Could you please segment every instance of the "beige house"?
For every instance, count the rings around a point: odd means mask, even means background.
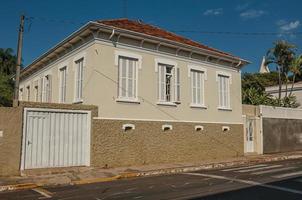
[[[151,120],[170,120],[241,123],[241,99],[240,68],[246,64],[244,60],[180,37],[157,28],[139,22],[131,21],[121,20],[91,22],[84,26],[36,60],[22,71],[20,89],[20,100],[59,103],[78,103],[99,105],[100,118],[138,119]]]
[[[196,159],[217,157],[234,156],[243,154],[243,128],[241,94],[241,76],[240,69],[249,62],[242,59],[182,37],[159,28],[139,21],[133,21],[126,19],[119,19],[89,22],[85,25],[45,53],[24,69],[21,74],[20,95],[20,100],[25,101],[73,104],[86,104],[98,106],[98,116],[93,119],[99,124],[104,134],[132,129],[139,132],[152,131],[157,134],[161,134],[160,131],[166,131],[195,134],[194,131],[207,133],[211,138],[220,142],[216,151],[210,139],[200,141],[195,144],[196,139],[192,139],[190,143],[196,150]],[[178,161],[183,157],[179,155],[173,161]],[[159,162],[160,156],[153,160]],[[163,158],[163,162],[167,161],[167,158]],[[207,153],[213,150],[213,154]]]

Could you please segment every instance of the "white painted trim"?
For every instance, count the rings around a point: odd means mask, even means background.
[[[25,166],[25,142],[26,144],[25,138],[26,130],[27,126],[26,128],[27,120],[27,110],[28,109],[24,108],[23,117],[23,124],[22,139],[22,146],[21,150],[22,148],[21,152],[22,150],[21,156],[21,160],[20,171],[23,170],[24,170]]]
[[[219,107],[221,106],[217,107],[218,110],[225,111],[232,111],[232,108],[230,107]]]
[[[165,106],[171,106],[175,107],[178,105],[176,104],[177,103],[171,102],[160,101],[155,104]]]
[[[84,77],[85,73],[84,70],[86,67],[86,60],[87,60],[85,56],[86,56],[86,52],[81,52],[83,53],[80,53],[74,57],[72,65],[73,66],[72,68],[75,73],[74,74],[74,94],[73,103],[79,103],[83,102],[84,85]],[[76,62],[82,59],[83,62],[82,67],[83,65],[82,74],[82,97],[81,99],[77,99],[77,76],[78,71]]]
[[[219,80],[218,77],[219,75],[229,77],[229,82],[231,86],[232,82],[232,75],[230,73],[222,71],[216,71],[216,82],[220,81]]]
[[[124,124],[123,123],[122,128],[125,132],[128,127],[132,129],[130,130],[135,130],[135,125],[133,124]]]
[[[195,131],[198,131],[199,128],[201,132],[202,131],[204,130],[204,126],[200,125],[196,125],[194,128]]]
[[[69,61],[65,61],[59,64],[58,65],[58,70],[59,70],[65,67],[67,68],[69,63]]]
[[[117,97],[116,102],[134,103],[139,104],[140,104],[140,102],[138,98],[132,99],[122,98],[118,98]]]
[[[207,106],[200,104],[195,104],[191,103],[190,106],[192,108],[198,108],[207,109]]]
[[[136,93],[134,94],[135,98],[131,99],[127,98],[129,97],[124,97],[120,96],[121,91],[119,90],[121,89],[120,84],[120,75],[121,73],[119,72],[120,68],[118,65],[119,61],[119,58],[120,54],[116,54],[115,57],[115,63],[117,58],[118,77],[118,89],[117,87],[118,91],[117,93],[118,98],[117,96],[118,101],[122,101],[126,102],[126,101],[130,102],[128,101],[135,102],[133,101],[139,102],[138,97],[139,92],[138,91],[139,87],[138,89],[138,85],[139,81],[138,83],[139,74],[138,72],[140,67],[138,67],[142,64],[139,64],[139,63],[141,59],[138,59],[138,62],[135,62],[138,66],[135,67],[135,74],[136,76],[135,81],[136,79],[135,84],[135,86],[134,86],[136,90],[135,91]],[[125,57],[128,58],[132,58],[130,57]]]
[[[260,131],[259,129],[260,135],[260,154],[262,155],[264,151],[263,142],[263,118],[262,114],[263,112],[263,108],[260,104],[259,108],[260,122]]]
[[[192,59],[180,57],[175,55],[163,52],[159,52],[155,50],[138,48],[132,47],[134,46],[119,43],[118,46],[118,48],[129,50],[133,50],[135,51],[149,53],[150,55],[159,56],[164,56],[167,58],[174,60],[189,62],[194,64],[201,65],[208,67],[234,72],[239,73],[239,71],[238,69],[227,66],[207,62],[196,59],[190,58]],[[112,42],[109,42],[105,40],[98,38],[96,39],[96,43],[97,43],[112,47]]]
[[[227,132],[230,131],[230,127],[228,126],[222,126],[222,130],[223,132]]]
[[[134,52],[125,51],[115,50],[115,60],[114,62],[116,67],[118,67],[119,60],[119,56],[121,56],[129,58],[137,59],[138,61],[138,68],[141,69],[142,67],[142,56],[138,54],[132,53]]]
[[[95,41],[92,40],[81,46],[80,46],[72,51],[70,52],[69,52],[57,60],[53,62],[48,64],[42,69],[40,69],[27,77],[26,78],[21,80],[21,82],[23,82],[29,79],[32,79],[32,77],[36,78],[36,77],[41,75],[43,72],[51,69],[62,62],[68,62],[68,58],[69,59],[77,54],[82,53],[80,52],[86,49],[95,44]]]
[[[162,130],[164,131],[168,131],[164,129],[173,130],[173,126],[168,124],[164,124],[163,126],[162,124]]]
[[[207,80],[207,69],[198,65],[194,65],[188,64],[188,76],[190,79],[191,75],[191,70],[194,70],[199,71],[204,73],[204,80]]]
[[[68,66],[66,65],[62,65],[62,66],[58,68],[58,75],[59,85],[58,83],[59,87],[59,95],[58,95],[59,97],[58,102],[60,103],[66,103],[67,91],[67,87],[68,79],[67,81],[68,75]],[[62,87],[61,72],[65,67],[66,72],[65,70],[65,83],[66,81],[65,86],[65,100],[64,102],[60,99],[62,99],[61,92],[62,94]]]
[[[161,64],[175,66],[173,67],[177,68],[177,62],[176,62],[173,60],[172,60],[165,58],[156,58],[154,59],[155,63],[155,72],[158,72],[158,65]]]
[[[196,104],[192,103],[193,101],[193,78],[190,77],[189,79],[190,81],[190,89],[189,89],[191,96],[191,102],[190,107],[201,107],[206,108],[205,103],[205,82],[207,75],[206,76],[206,71],[203,71],[199,69],[197,69],[198,72],[201,73],[201,82],[202,86],[201,90],[202,96],[201,103],[203,104]],[[188,67],[189,71],[188,69],[189,74],[191,74],[191,70],[197,70],[193,68]]]
[[[209,122],[205,121],[199,121],[181,120],[174,120],[166,119],[168,120],[160,119],[148,119],[130,118],[119,118],[101,117],[95,117],[92,119],[105,120],[116,120],[123,121],[121,120],[130,121],[138,121],[161,122],[178,122],[183,123],[181,122],[188,123],[202,123],[219,124],[239,124],[243,125],[243,122],[223,122],[213,121]]]

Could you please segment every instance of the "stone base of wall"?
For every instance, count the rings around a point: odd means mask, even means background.
[[[235,157],[243,155],[244,146],[243,131],[243,124],[223,124],[205,123],[201,124],[182,122],[171,122],[131,121],[116,120],[94,119],[91,140],[92,144],[91,149],[91,166],[112,167],[165,163],[182,163],[184,162],[199,163],[205,160],[210,160]],[[121,128],[125,124],[134,124],[136,129],[125,131]],[[162,125],[167,124],[174,126],[172,130],[162,131]],[[195,125],[203,125],[204,131],[195,131]],[[222,126],[229,126],[230,130],[226,132],[222,131]]]

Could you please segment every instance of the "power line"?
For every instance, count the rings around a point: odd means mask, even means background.
[[[221,31],[217,31],[197,30],[181,30],[173,29],[175,30],[171,30],[171,32],[180,33],[204,34],[211,35],[219,35],[240,36],[287,36],[296,35],[294,36],[302,35],[302,31],[286,32],[243,32]],[[41,17],[28,16],[24,19],[27,20],[32,23],[32,20],[37,20],[46,23],[58,23],[65,24],[78,25],[82,25],[86,24],[85,22],[81,22],[72,20],[68,20],[51,18]],[[123,13],[124,17],[127,17],[127,0],[123,0],[124,5],[123,6]]]
[[[209,31],[199,30],[171,30],[172,32],[185,33],[196,33],[201,34],[224,35],[233,35],[250,36],[270,36],[287,35],[302,35],[302,32],[237,32],[219,31]]]

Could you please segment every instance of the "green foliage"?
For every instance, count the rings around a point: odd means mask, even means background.
[[[0,74],[0,106],[10,106],[12,105],[13,91],[13,82],[8,75]]]
[[[300,105],[296,100],[296,96],[292,95],[289,95],[289,96],[282,98],[281,105],[281,107],[285,107],[296,108],[300,106]]]
[[[299,105],[296,101],[296,97],[292,95],[290,95],[279,100],[275,97],[266,93],[265,91],[265,87],[277,85],[278,83],[278,73],[276,72],[272,72],[263,74],[257,73],[247,73],[243,74],[242,79],[242,104],[261,105],[275,106],[288,107],[295,108],[299,106]]]
[[[247,88],[242,91],[242,101],[244,104],[259,105],[275,105],[276,101],[272,96],[266,93],[262,90],[261,89],[257,89],[254,87],[249,87],[251,88]]]
[[[17,60],[15,55],[13,55],[13,50],[10,48],[5,49],[1,48],[0,49],[0,74],[11,75],[15,74],[15,72],[16,60]]]
[[[7,49],[0,48],[0,106],[10,106],[12,105],[13,91],[13,84],[12,77],[15,72],[16,61],[16,57],[17,56],[13,55],[13,50],[9,48]]]
[[[293,59],[295,55],[296,47],[295,45],[291,44],[286,41],[282,40],[278,41],[277,40],[274,44],[274,47],[268,50],[266,57],[266,64],[269,65],[275,65],[276,67],[280,67],[280,71],[282,76],[286,76],[288,74],[289,70],[289,66]]]
[[[258,73],[247,73],[243,74],[242,79],[242,85],[243,89],[247,89],[251,87],[259,89],[263,91],[265,90],[265,87],[272,86],[278,84],[278,73],[276,72],[271,72],[269,73],[262,73],[264,74]]]

